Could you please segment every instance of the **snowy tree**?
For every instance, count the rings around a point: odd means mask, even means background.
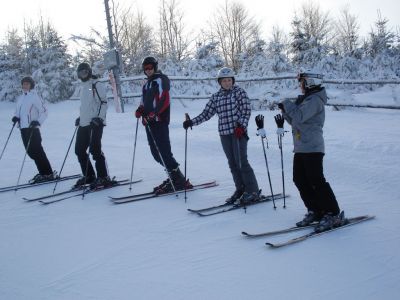
[[[241,55],[247,51],[253,43],[260,39],[260,25],[253,20],[249,15],[243,4],[226,0],[225,4],[219,8],[211,21],[210,28],[209,27],[210,32],[215,38],[219,42],[225,62],[225,64],[231,66],[236,71],[241,67]]]
[[[342,55],[356,55],[357,49],[359,45],[359,35],[358,33],[359,29],[359,25],[357,21],[357,17],[351,14],[349,10],[349,6],[347,6],[341,10],[340,15],[338,19],[335,23],[335,35],[334,42],[335,46],[334,48],[338,54]]]
[[[369,37],[368,54],[375,58],[378,55],[388,51],[392,46],[394,42],[395,35],[387,27],[388,20],[386,18],[382,18],[381,14],[378,10],[378,19],[375,24],[376,30],[372,29],[370,33],[369,32]]]
[[[20,81],[23,75],[24,52],[23,51],[24,47],[22,38],[18,34],[16,29],[12,29],[7,32],[6,36],[6,40],[4,44],[0,46],[0,101],[7,100],[14,101],[19,93],[20,93],[21,87]]]
[[[322,12],[318,4],[313,2],[307,2],[302,5],[299,15],[295,14],[292,24],[292,32],[289,34],[292,36],[291,51],[293,62],[297,64],[309,65],[313,65],[321,59],[321,58],[329,53],[330,48],[329,44],[332,38],[331,34],[332,30],[331,21],[328,13]]]
[[[185,33],[185,25],[183,21],[184,15],[180,9],[178,0],[160,0],[160,8],[159,31],[159,49],[161,57],[165,59],[169,59],[175,62],[180,62],[188,56],[190,40]]]
[[[288,53],[287,55],[288,47],[288,43],[289,45],[288,39],[283,30],[276,26],[273,26],[272,34],[268,42],[266,51],[267,53],[267,57],[272,60],[272,71],[276,73],[284,72],[290,70],[289,64]]]
[[[121,29],[119,37],[120,49],[123,61],[125,71],[129,73],[142,73],[142,68],[141,63],[144,57],[154,52],[156,45],[153,35],[153,28],[147,23],[142,12],[138,11],[136,13],[128,12],[121,15]]]
[[[74,71],[71,66],[72,58],[67,52],[67,47],[53,26],[49,22],[45,23],[42,19],[37,26],[30,26],[25,28],[26,38],[26,45],[27,67],[28,74],[32,74],[32,76],[36,82],[36,88],[41,96],[46,100],[50,102],[55,102],[69,98],[72,94],[73,90],[72,85]]]

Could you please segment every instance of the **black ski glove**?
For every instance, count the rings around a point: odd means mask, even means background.
[[[183,127],[186,131],[190,126],[190,129],[193,125],[193,124],[192,120],[188,119],[190,120],[185,120],[183,123]]]
[[[40,124],[38,121],[34,120],[33,122],[32,120],[29,126],[29,128],[34,128],[41,125]]]
[[[279,114],[274,117],[274,118],[278,128],[283,128],[284,123],[284,119],[282,115],[280,114]]]
[[[15,126],[15,123],[19,122],[20,120],[21,119],[15,116],[12,118],[12,122],[13,122]]]
[[[280,114],[279,114],[274,117],[274,118],[278,128],[277,129],[276,133],[281,136],[283,136],[285,131],[284,131],[283,127],[284,123],[284,119],[282,115]]]
[[[257,129],[261,129],[264,128],[264,116],[260,114],[255,117],[255,121],[257,126]]]
[[[278,108],[281,109],[282,112],[286,112],[285,111],[283,103],[278,103]]]
[[[91,120],[90,124],[93,128],[96,127],[104,126],[103,120],[101,119],[102,118],[96,117]]]
[[[80,124],[80,117],[78,117],[75,121],[75,126],[79,126]]]

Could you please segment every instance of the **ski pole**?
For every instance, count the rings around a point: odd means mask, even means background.
[[[73,141],[76,134],[77,130],[79,126],[76,126],[68,148],[64,159],[59,173],[53,189],[53,195],[55,191],[59,181],[60,181],[62,172],[68,155]]]
[[[238,165],[240,170],[242,169],[241,156],[240,147],[240,143],[239,138],[237,138],[233,137],[236,139],[237,146],[238,156]]]
[[[4,153],[4,152],[9,141],[10,137],[12,133],[16,123],[13,123],[13,125],[7,139],[3,149],[0,156],[0,161],[2,157]]]
[[[283,199],[284,203],[283,208],[286,208],[285,195],[285,187],[284,172],[283,155],[282,139],[283,135],[279,134],[278,135],[278,144],[280,149],[281,159],[281,167],[282,177],[283,195]]]
[[[185,202],[186,204],[187,198],[187,184],[186,186],[187,178],[187,134],[188,128],[186,128],[185,131],[185,158],[184,167],[185,185],[184,196]],[[190,120],[188,113],[185,113],[185,118],[186,120]]]
[[[17,188],[19,184],[20,180],[20,179],[24,165],[28,151],[30,146],[31,140],[33,134],[33,130],[35,129],[32,128],[27,145],[23,160],[20,170],[16,186],[15,193],[17,190]]]
[[[92,147],[93,131],[92,125],[90,129],[89,146],[89,152],[87,156],[86,167],[85,169],[84,180],[83,186],[87,185],[86,184],[87,177],[88,171],[89,162],[90,158],[90,147]],[[85,193],[85,189],[83,189],[82,194],[82,199],[84,199]]]
[[[149,132],[155,146],[161,161],[165,171],[167,174],[169,180],[174,191],[175,193],[176,191],[176,190],[171,177],[170,174],[167,169],[164,161],[160,151],[153,134],[150,128],[149,122],[146,123],[146,128],[147,128]]]
[[[136,148],[137,138],[138,126],[139,122],[139,118],[137,118],[136,128],[135,131],[134,146],[132,159],[131,174],[130,179],[130,183],[129,190],[133,189],[132,188],[132,182],[134,166],[135,156]]]
[[[271,195],[273,201],[274,209],[276,209],[275,201],[272,186],[271,179],[269,169],[267,157],[264,143],[264,139],[265,138],[261,137],[262,144],[266,165],[268,177],[270,187]],[[268,140],[267,142],[267,148],[268,146]]]

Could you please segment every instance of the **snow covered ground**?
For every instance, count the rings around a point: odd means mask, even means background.
[[[214,179],[219,183],[219,187],[188,193],[187,204],[182,196],[173,196],[114,206],[106,196],[131,193],[126,186],[61,202],[45,206],[35,202],[26,203],[21,198],[51,193],[53,185],[0,194],[0,299],[12,300],[29,299],[53,300],[90,299],[102,300],[115,299],[396,299],[400,294],[399,282],[400,274],[400,187],[399,183],[400,151],[400,112],[396,110],[348,109],[339,112],[327,107],[325,173],[335,192],[341,207],[349,217],[365,214],[376,215],[376,219],[281,249],[269,249],[264,244],[267,240],[280,241],[301,233],[249,240],[240,235],[243,230],[255,232],[291,227],[306,212],[291,179],[292,157],[292,142],[290,134],[284,137],[284,160],[286,180],[287,208],[283,209],[281,200],[277,201],[277,210],[273,209],[271,202],[224,214],[202,218],[187,212],[186,208],[200,208],[221,202],[233,192],[233,185],[217,132],[217,117],[188,131],[188,176],[194,184]],[[117,114],[110,105],[103,143],[110,173],[119,178],[130,178],[135,122],[132,112],[137,105],[126,106],[127,113]],[[74,121],[78,114],[79,102],[67,101],[49,106],[49,117],[42,129],[43,144],[54,169],[59,170],[74,130]],[[270,192],[260,139],[255,136],[254,116],[259,113],[264,113],[269,141],[268,156],[274,192],[281,192],[280,157],[273,118],[277,111],[253,112],[250,124],[249,158],[265,195]],[[133,193],[146,192],[165,178],[164,170],[152,160],[142,126],[139,127],[134,176],[144,181],[133,186]],[[186,111],[193,117],[201,111],[206,101],[184,101],[185,107],[177,100],[173,105],[170,129],[173,152],[183,169],[185,135],[181,125]],[[0,165],[0,187],[16,183],[24,152],[18,131],[14,131]],[[396,89],[384,88],[377,92],[354,96],[358,102],[375,103],[377,94],[384,104],[398,102]],[[4,144],[10,129],[14,105],[10,103],[0,103],[0,147]],[[74,174],[80,169],[72,148],[63,173]],[[27,158],[21,182],[30,179],[36,172],[33,162]],[[69,187],[70,182],[59,183],[58,192]]]

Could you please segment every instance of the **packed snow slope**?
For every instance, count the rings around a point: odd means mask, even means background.
[[[270,202],[227,213],[203,218],[187,212],[187,208],[201,208],[221,202],[235,190],[217,132],[217,117],[188,131],[187,173],[193,184],[216,179],[218,187],[188,193],[186,203],[183,195],[165,197],[121,205],[113,205],[107,196],[146,192],[166,178],[164,171],[151,157],[143,126],[139,126],[133,177],[144,179],[130,190],[126,186],[70,199],[46,206],[36,202],[25,202],[22,197],[32,197],[51,193],[54,184],[0,194],[0,299],[11,300],[35,299],[48,300],[94,299],[99,300],[122,299],[396,299],[400,294],[399,282],[400,274],[400,183],[400,110],[350,109],[336,111],[327,107],[325,130],[326,148],[324,170],[342,208],[348,217],[369,214],[377,217],[373,220],[280,249],[269,249],[265,241],[280,241],[302,234],[302,232],[267,238],[249,240],[241,236],[241,231],[258,232],[291,227],[306,212],[291,177],[293,152],[291,134],[284,135],[283,150],[287,198],[285,210],[281,199],[276,202],[277,210]],[[138,103],[126,105],[126,113],[116,114],[111,104],[102,141],[111,175],[121,179],[130,177],[136,120],[132,115]],[[79,110],[79,101],[67,101],[49,105],[49,116],[41,130],[44,147],[54,169],[59,171],[74,130],[74,122]],[[264,157],[260,138],[255,135],[254,117],[259,113],[264,114],[268,139],[267,153],[274,193],[282,191],[280,156],[273,117],[278,111],[261,111],[252,113],[249,130],[248,156],[264,194],[270,193]],[[185,131],[181,128],[185,111],[193,117],[200,113],[206,101],[173,101],[170,129],[173,153],[184,170]],[[16,184],[24,153],[19,131],[15,129],[0,164],[0,186]],[[0,103],[0,146],[4,145],[11,126],[14,103]],[[398,98],[387,89],[382,89],[378,100],[374,93],[355,96],[357,100],[390,102]],[[72,146],[63,173],[65,175],[79,173],[79,166]],[[27,157],[20,182],[25,182],[37,172],[34,163]],[[67,189],[73,181],[59,183],[57,191]]]

